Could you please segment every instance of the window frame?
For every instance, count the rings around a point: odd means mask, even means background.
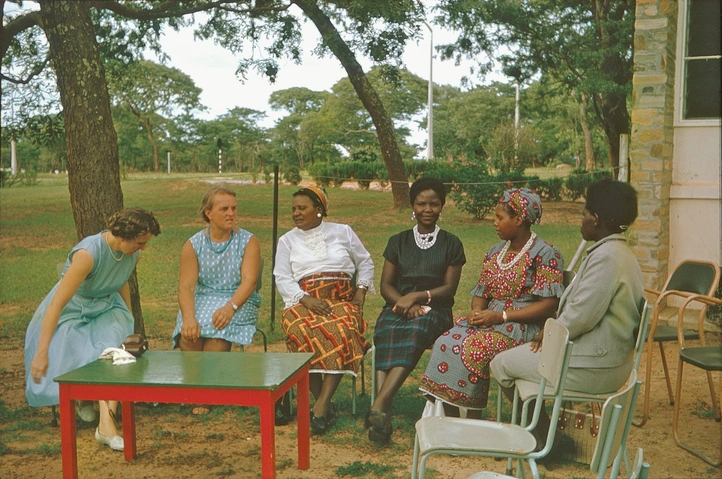
[[[674,126],[682,126],[686,127],[701,126],[722,126],[722,118],[698,119],[685,119],[684,114],[685,100],[684,96],[687,79],[686,72],[686,66],[689,58],[705,59],[708,58],[713,59],[722,57],[721,55],[686,57],[690,4],[690,0],[680,0],[678,5],[676,59],[674,115]]]

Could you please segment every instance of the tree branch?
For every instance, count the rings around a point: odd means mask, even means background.
[[[7,24],[3,24],[1,31],[0,29],[2,39],[0,45],[0,61],[3,59],[10,45],[11,40],[20,33],[35,26],[41,26],[41,16],[39,11],[32,11],[11,19]]]

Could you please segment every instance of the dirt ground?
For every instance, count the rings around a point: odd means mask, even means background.
[[[260,477],[260,437],[257,408],[214,408],[209,415],[201,417],[190,415],[190,406],[139,404],[137,408],[138,457],[133,462],[125,462],[122,454],[98,445],[93,439],[94,425],[78,422],[78,465],[81,478],[121,477],[157,479],[173,477],[178,479],[211,477],[250,478]],[[341,407],[339,422],[325,437],[311,437],[311,468],[303,472],[297,469],[296,422],[276,429],[278,478],[386,477],[391,478],[410,478],[413,448],[413,418],[394,415],[395,429],[390,447],[380,447],[368,441],[360,419],[368,406],[368,395],[360,398],[357,417],[351,417],[349,398],[336,398]],[[0,478],[61,478],[60,429],[49,425],[51,417],[50,408],[27,408],[24,396],[24,375],[22,345],[19,340],[10,339],[0,345],[2,388],[1,416],[4,422],[0,463]],[[672,434],[672,408],[667,400],[661,366],[654,371],[650,421],[642,428],[633,427],[628,443],[632,457],[638,448],[643,448],[646,461],[651,464],[651,478],[718,478],[722,476],[721,468],[713,468],[676,446]],[[711,417],[710,398],[705,376],[691,367],[685,374],[684,390],[686,395],[682,420],[684,437],[695,436],[695,441],[712,454],[719,453],[722,429]],[[430,478],[465,478],[480,469],[504,473],[504,462],[478,458],[436,456],[428,461]],[[545,478],[595,477],[585,465],[567,462],[539,466]],[[403,391],[398,403],[410,397],[417,400],[412,388]],[[670,348],[668,354],[672,368],[676,369],[676,349]],[[166,349],[159,341],[150,341],[153,349]],[[271,350],[283,350],[283,344],[272,344]],[[338,392],[349,396],[348,389]],[[718,374],[714,384],[719,386]]]

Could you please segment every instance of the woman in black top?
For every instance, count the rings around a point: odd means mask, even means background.
[[[462,243],[456,236],[440,229],[436,223],[440,218],[445,199],[445,188],[439,180],[431,178],[421,178],[411,185],[410,198],[413,211],[412,217],[418,224],[412,229],[390,237],[384,255],[385,260],[381,280],[381,294],[387,302],[376,323],[374,338],[376,363],[377,393],[376,399],[367,416],[366,426],[370,427],[369,439],[379,442],[387,442],[392,432],[390,412],[393,398],[417,363],[422,353],[445,331],[451,328],[453,324],[451,308],[463,265],[466,261]]]

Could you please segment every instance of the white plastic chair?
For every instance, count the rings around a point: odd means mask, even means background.
[[[546,456],[551,449],[553,443],[562,403],[562,394],[572,346],[567,328],[552,319],[548,319],[545,325],[543,342],[538,369],[542,379],[538,394],[538,399],[531,424],[525,427],[492,421],[434,416],[420,419],[416,424],[416,432],[412,472],[412,479],[417,478],[417,469],[421,468],[419,478],[424,479],[427,458],[434,454],[449,454],[499,457],[517,459],[519,471],[523,471],[523,460],[528,461],[534,479],[539,477],[536,459]],[[535,451],[537,443],[531,431],[535,428],[540,417],[546,384],[552,385],[556,392],[549,431],[546,440],[546,445],[541,451]]]

